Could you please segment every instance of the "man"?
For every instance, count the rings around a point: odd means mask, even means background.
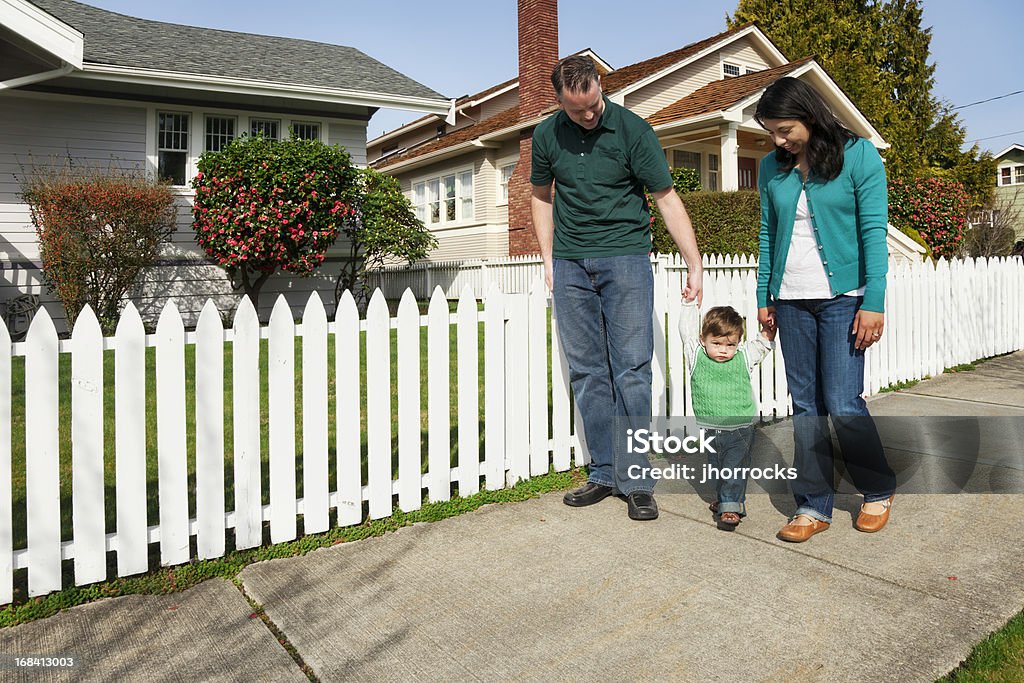
[[[653,196],[669,232],[689,266],[683,296],[688,301],[701,297],[702,267],[693,229],[683,204],[673,188],[664,153],[651,126],[636,115],[604,97],[594,62],[586,56],[570,56],[558,62],[551,80],[562,109],[538,125],[533,135],[531,213],[545,268],[545,281],[553,295],[560,340],[568,361],[571,382],[592,460],[587,484],[565,495],[564,502],[571,506],[588,506],[616,492],[627,497],[629,517],[640,521],[658,518],[651,478],[630,478],[623,453],[626,418],[649,423],[651,412],[651,361],[653,350],[653,277],[648,256],[651,250],[650,217],[644,193],[645,185]]]

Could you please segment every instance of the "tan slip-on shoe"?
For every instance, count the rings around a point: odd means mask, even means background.
[[[816,519],[807,515],[800,514],[796,516],[778,532],[777,537],[781,540],[796,543],[805,542],[814,535],[828,529],[831,524]],[[800,517],[809,519],[812,523],[803,525],[793,523]]]
[[[861,509],[855,522],[855,528],[862,532],[871,533],[881,530],[888,522],[893,501],[894,496],[892,496],[882,501],[875,501],[883,504],[883,510],[882,514],[875,515],[866,513],[862,505]]]

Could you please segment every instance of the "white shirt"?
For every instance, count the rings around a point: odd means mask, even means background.
[[[793,231],[785,264],[785,269],[780,287],[778,299],[830,299],[834,297],[820,253],[820,247],[815,237],[805,190],[801,190],[797,205]],[[862,296],[864,291],[864,287],[844,293],[847,296]]]

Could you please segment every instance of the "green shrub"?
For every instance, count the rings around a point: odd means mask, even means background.
[[[907,228],[900,231],[906,235],[925,249],[925,253],[924,258],[929,259],[933,259],[933,253],[931,248],[918,231],[912,228]]]
[[[758,192],[747,190],[731,192],[689,192],[682,198],[692,222],[700,252],[706,254],[756,254],[758,250],[758,236],[760,225],[760,201]],[[653,248],[656,253],[677,253],[677,249],[656,209],[652,209],[652,230]]]
[[[916,230],[931,249],[935,256],[949,258],[959,255],[963,249],[968,203],[968,195],[959,181],[936,177],[932,178],[919,178],[908,181],[893,177],[889,182],[889,219],[892,224],[907,233],[908,229]]]

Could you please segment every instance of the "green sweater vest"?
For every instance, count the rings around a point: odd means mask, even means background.
[[[756,412],[756,408],[746,358],[742,351],[738,351],[730,360],[723,362],[716,362],[709,357],[702,347],[698,349],[696,362],[691,374],[691,394],[694,413],[705,425],[727,429],[750,424]]]

